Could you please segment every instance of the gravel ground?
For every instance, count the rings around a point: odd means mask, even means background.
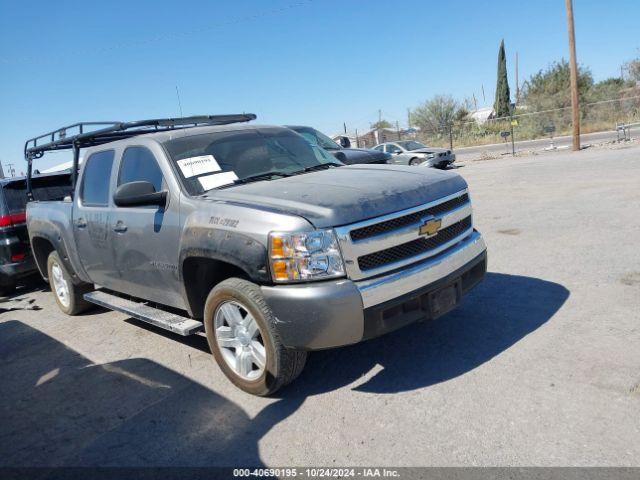
[[[383,338],[347,348],[312,354],[300,379],[273,399],[254,398],[234,388],[217,369],[202,337],[180,338],[112,312],[97,310],[74,319],[60,314],[50,293],[33,285],[2,305],[0,324],[0,465],[26,466],[89,465],[114,466],[182,465],[353,466],[535,465],[554,466],[640,466],[640,146],[610,150],[592,150],[468,163],[457,170],[468,180],[475,205],[475,219],[489,246],[489,272],[485,281],[465,299],[461,308],[431,323],[413,325]]]

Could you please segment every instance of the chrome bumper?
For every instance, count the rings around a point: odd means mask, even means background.
[[[486,250],[485,242],[479,232],[473,231],[470,235],[443,253],[411,267],[406,267],[396,272],[371,279],[354,282],[361,295],[364,308],[368,308],[396,298],[415,290],[421,286],[433,283],[462,267]]]

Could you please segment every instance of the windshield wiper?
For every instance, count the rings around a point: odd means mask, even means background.
[[[293,174],[300,174],[314,171],[327,169],[329,168],[342,166],[340,164],[332,163],[322,163],[324,164],[319,164],[312,166],[306,167],[302,170],[294,172]]]
[[[265,173],[259,174],[235,180],[233,183],[234,185],[239,184],[251,183],[256,181],[267,180],[273,179],[275,177],[282,178],[290,176],[290,174],[281,172],[267,172]]]

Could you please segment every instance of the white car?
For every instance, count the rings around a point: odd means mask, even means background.
[[[375,146],[374,150],[391,154],[392,158],[387,162],[391,164],[418,165],[439,168],[446,168],[455,162],[455,155],[451,150],[426,146],[420,142],[412,140],[388,142]]]

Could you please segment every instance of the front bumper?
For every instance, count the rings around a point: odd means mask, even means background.
[[[479,232],[475,231],[468,237],[440,254],[419,263],[385,275],[355,282],[348,279],[288,286],[262,286],[262,292],[276,318],[276,326],[282,341],[287,347],[312,350],[336,347],[351,344],[386,333],[418,320],[429,317],[427,298],[429,293],[447,284],[457,282],[461,287],[461,294],[465,293],[482,280],[486,269],[486,246]]]

